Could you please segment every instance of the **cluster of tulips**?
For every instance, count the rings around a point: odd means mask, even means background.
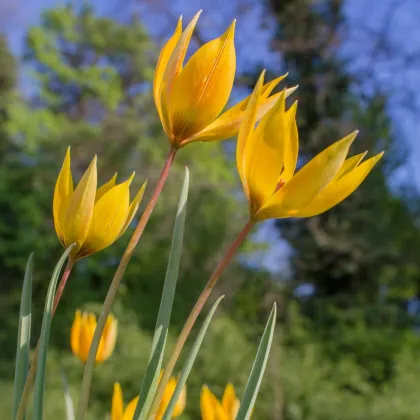
[[[275,90],[286,75],[265,83],[263,71],[251,95],[225,111],[233,87],[236,67],[234,39],[235,22],[219,37],[202,46],[184,63],[187,49],[199,17],[199,11],[184,29],[181,17],[174,33],[162,48],[157,65],[153,85],[154,100],[163,128],[169,140],[169,152],[154,190],[140,217],[136,215],[146,187],[145,182],[131,201],[130,187],[134,174],[127,180],[117,184],[116,175],[104,185],[97,187],[96,156],[74,189],[69,147],[56,183],[53,202],[54,225],[59,239],[66,250],[54,271],[48,292],[40,338],[29,365],[28,347],[30,332],[24,315],[30,312],[30,258],[23,288],[16,370],[13,420],[23,420],[30,393],[34,388],[34,420],[42,420],[46,357],[50,324],[75,263],[109,246],[119,238],[131,224],[136,224],[134,232],[116,270],[98,320],[94,316],[77,312],[71,335],[72,350],[85,364],[77,408],[67,412],[68,419],[84,420],[87,411],[93,372],[96,363],[107,359],[113,351],[117,334],[117,324],[110,312],[121,281],[163,188],[177,154],[192,142],[220,141],[237,136],[236,158],[238,171],[249,206],[249,219],[215,269],[190,313],[166,365],[162,363],[179,266],[188,197],[189,173],[187,168],[181,191],[169,259],[150,357],[138,395],[125,407],[120,386],[115,384],[112,402],[112,420],[126,419],[169,419],[182,414],[186,401],[186,381],[211,319],[221,298],[211,308],[196,338],[180,375],[175,379],[172,375],[180,354],[196,320],[219,278],[248,234],[259,221],[275,218],[307,218],[323,213],[349,196],[363,181],[381,157],[382,152],[364,161],[365,153],[347,158],[349,149],[357,134],[353,132],[326,148],[297,171],[299,140],[296,118],[297,101],[287,108],[286,99],[296,91],[297,87]],[[277,310],[274,303],[241,402],[237,398],[231,384],[227,386],[221,403],[207,387],[203,387],[201,398],[202,419],[209,420],[250,419],[265,368],[273,336]],[[59,273],[67,259],[67,264],[59,281]]]

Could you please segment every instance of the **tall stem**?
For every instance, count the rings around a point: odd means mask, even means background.
[[[191,311],[178,338],[170,358],[165,368],[155,396],[153,402],[148,418],[153,419],[154,415],[158,408],[164,391],[185,343],[203,307],[211,294],[213,289],[219,278],[229,263],[239,247],[243,242],[256,222],[249,220],[242,229],[214,271]]]
[[[19,405],[15,420],[23,420],[25,413],[28,400],[34,381],[37,367],[38,356],[39,352],[39,338],[37,345],[35,349],[24,387]],[[68,279],[74,265],[74,260],[69,259],[58,286],[56,290],[55,296],[53,304],[52,316],[54,316],[62,295]]]
[[[169,172],[175,157],[177,149],[171,148],[154,191],[152,195],[122,257],[119,265],[114,275],[100,314],[87,358],[80,390],[76,420],[83,420],[86,414],[95,362],[96,355],[105,324],[127,266],[148,222],[169,174]]]

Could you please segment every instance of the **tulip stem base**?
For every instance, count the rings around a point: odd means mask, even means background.
[[[155,396],[153,402],[148,419],[153,419],[154,415],[158,408],[167,384],[171,376],[176,363],[180,355],[184,345],[197,319],[213,290],[219,278],[232,259],[240,245],[242,244],[255,224],[255,221],[249,220],[242,229],[234,241],[231,245],[211,276],[195,304],[188,317],[178,338],[170,358],[165,368]]]
[[[107,318],[109,314],[128,264],[139,241],[165,184],[177,151],[175,148],[171,148],[166,160],[155,189],[139,221],[117,268],[106,296],[97,324],[90,348],[84,371],[80,389],[76,420],[83,420],[86,415],[96,356]]]
[[[15,420],[23,420],[25,415],[26,408],[29,396],[33,386],[37,367],[38,356],[39,352],[39,338],[37,345],[34,351],[32,359],[22,394],[21,399],[16,416]],[[52,316],[54,316],[59,303],[66,285],[68,279],[74,265],[74,260],[69,259],[58,286],[57,287],[54,300],[52,312]]]

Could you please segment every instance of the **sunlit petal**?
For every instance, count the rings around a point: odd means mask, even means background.
[[[110,314],[107,319],[101,339],[96,358],[96,362],[102,362],[108,359],[114,351],[116,343],[118,328],[118,321]]]
[[[172,130],[176,142],[181,142],[203,129],[212,122],[218,116],[225,106],[229,98],[232,88],[235,74],[236,60],[234,42],[234,33],[235,21],[222,36],[207,43],[197,50],[194,55],[190,58],[179,76],[175,79],[171,99],[171,110]]]
[[[217,420],[216,418],[216,414],[214,406],[214,398],[215,398],[207,386],[203,386],[202,389],[200,399],[200,404],[201,414],[202,420]]]
[[[106,183],[99,188],[98,189],[96,193],[95,199],[95,203],[107,192],[112,188],[114,187],[116,183],[117,173],[115,173],[113,177]]]
[[[234,388],[232,384],[233,383],[228,383],[225,389],[222,400],[222,406],[225,412],[229,414],[231,420],[234,420],[236,416],[236,413],[238,402]]]
[[[55,228],[58,236],[62,242],[64,242],[63,235],[63,228],[67,210],[73,190],[73,183],[70,165],[71,161],[70,156],[70,146],[67,150],[65,158],[55,186],[53,201],[53,215]]]
[[[349,149],[357,134],[356,131],[325,149],[315,157],[293,176],[293,178],[282,188],[260,209],[256,215],[256,220],[281,217],[292,217],[296,215],[301,208],[305,207],[333,180],[343,164]]]
[[[73,243],[77,245],[72,249],[72,254],[77,253],[86,238],[89,231],[93,213],[97,183],[96,155],[80,181],[71,197],[67,210],[65,222],[65,227],[62,226],[65,240],[65,245],[68,246]]]
[[[349,172],[348,172],[330,184],[317,195],[313,201],[304,209],[298,213],[296,217],[311,217],[322,213],[341,202],[357,189],[375,165],[382,157],[383,153],[381,153],[364,162]]]
[[[367,150],[366,152],[353,156],[345,160],[345,161],[334,179],[338,179],[345,175],[352,170],[357,167],[367,153]]]
[[[75,318],[71,328],[70,341],[71,348],[73,353],[75,356],[79,356],[79,343],[80,335],[82,324],[82,315],[80,310],[77,310],[75,314]]]
[[[119,383],[115,383],[114,386],[112,401],[111,414],[111,419],[109,420],[122,420],[123,418],[124,406],[123,399],[123,395],[121,387]]]
[[[134,415],[138,400],[138,397],[135,397],[134,399],[130,401],[130,402],[127,406],[124,413],[123,420],[133,420]]]

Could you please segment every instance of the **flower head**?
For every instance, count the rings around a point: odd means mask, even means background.
[[[164,129],[173,147],[178,148],[195,141],[209,141],[222,140],[233,136],[237,134],[249,97],[222,114],[221,113],[228,101],[233,85],[236,66],[236,59],[234,41],[235,20],[229,27],[223,35],[207,43],[197,50],[183,67],[183,62],[195,27],[201,12],[200,10],[183,31],[181,17],[175,31],[162,49],[157,64],[154,80],[153,90],[155,103]],[[274,104],[274,97],[268,98],[275,86],[286,76],[283,76],[267,84],[261,93],[258,106],[258,115],[260,119]],[[295,89],[289,89],[289,94]]]
[[[209,389],[207,386],[203,386],[200,401],[202,420],[234,420],[238,412],[240,403],[236,395],[233,385],[230,383],[226,386],[221,403]]]
[[[116,173],[111,180],[97,190],[96,155],[94,158],[76,188],[74,190],[70,164],[70,148],[68,148],[64,162],[56,183],[53,202],[53,213],[56,232],[63,246],[67,248],[71,243],[76,243],[69,256],[74,260],[85,257],[106,248],[122,235],[132,220],[138,208],[145,189],[145,182],[131,203],[129,190],[134,174],[126,181],[116,186]]]
[[[71,348],[75,356],[76,356],[84,363],[86,362],[97,323],[95,315],[91,313],[82,312],[78,309],[75,315],[75,319],[72,326],[70,340]],[[118,326],[117,320],[110,314],[107,319],[96,357],[95,362],[100,363],[108,359],[112,354],[114,350],[116,342]]]
[[[359,186],[384,153],[381,153],[361,163],[365,153],[346,159],[350,147],[358,132],[352,133],[329,146],[295,173],[298,156],[298,132],[295,118],[297,106],[296,101],[287,111],[285,107],[286,92],[282,92],[273,108],[265,115],[256,128],[258,100],[261,94],[264,74],[262,74],[253,92],[238,137],[237,152],[237,166],[246,196],[249,202],[251,218],[256,221],[273,218],[302,217],[310,217],[322,213],[341,202]]]
[[[124,409],[123,393],[119,383],[115,383],[112,401],[111,416],[111,420],[132,420],[134,415],[138,400],[138,397],[133,398],[128,405]],[[161,420],[177,385],[177,380],[171,377],[165,389],[162,400],[154,420]],[[173,414],[173,418],[179,417],[184,411],[186,404],[186,387],[184,387],[176,404]]]

